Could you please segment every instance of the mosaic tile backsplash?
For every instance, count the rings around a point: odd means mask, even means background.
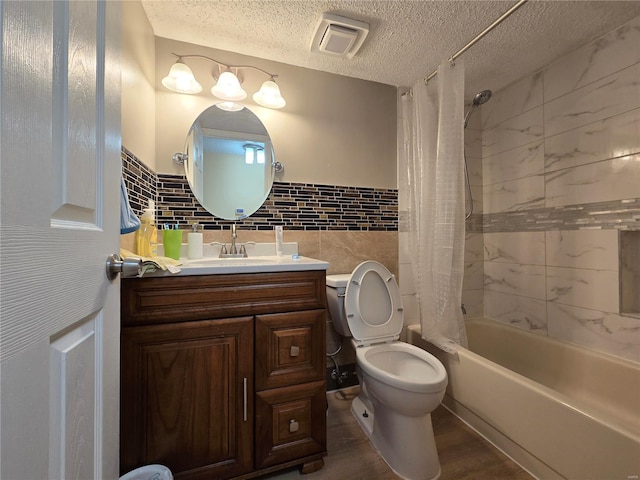
[[[271,193],[261,208],[243,222],[243,229],[272,230],[274,225],[282,225],[288,230],[338,230],[361,231],[398,231],[398,201],[397,190],[360,187],[334,186],[300,183],[274,182]],[[226,230],[231,221],[221,220],[214,217],[202,207],[192,194],[185,175],[155,174],[123,146],[122,152],[123,172],[132,208],[138,216],[148,204],[148,199],[153,198],[156,202],[158,223],[178,224],[182,228],[197,222],[207,230]]]
[[[122,169],[122,173],[128,193],[130,205],[135,214],[141,216],[143,209],[148,207],[149,199],[157,200],[157,175],[143,163],[131,152],[124,147],[121,148]]]

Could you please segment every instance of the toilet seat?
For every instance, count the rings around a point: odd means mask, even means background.
[[[344,310],[351,334],[355,342],[360,346],[366,346],[378,343],[392,342],[398,339],[403,326],[403,310],[400,292],[394,277],[385,266],[375,261],[364,261],[353,270],[346,287],[344,302]]]

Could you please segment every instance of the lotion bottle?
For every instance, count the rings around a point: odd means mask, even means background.
[[[143,210],[143,213],[140,218],[141,224],[140,228],[136,232],[136,252],[139,256],[146,257],[151,257],[157,255],[157,231],[154,225],[155,219],[155,203],[153,200],[149,200],[148,208]]]
[[[283,254],[283,227],[281,226],[275,226],[275,243],[276,255],[280,258]]]
[[[203,234],[197,231],[199,226],[197,223],[192,226],[193,231],[187,234],[187,257],[190,259],[198,259],[203,257]]]

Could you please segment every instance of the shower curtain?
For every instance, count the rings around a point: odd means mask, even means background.
[[[417,297],[419,305],[422,337],[447,352],[455,353],[460,346],[468,346],[461,309],[465,231],[463,110],[464,106],[464,67],[462,62],[451,63],[445,60],[439,67],[435,81],[426,85],[421,80],[412,89],[413,97],[403,96],[402,113],[409,190],[408,207],[408,231],[410,253],[416,257],[412,264]]]

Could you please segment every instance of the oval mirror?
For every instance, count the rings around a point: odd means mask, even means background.
[[[226,111],[212,105],[198,116],[190,129],[186,140],[184,160],[185,173],[193,193],[202,206],[214,216],[227,220],[238,220],[249,216],[257,211],[269,195],[274,177],[274,158],[271,140],[266,129],[258,117],[246,107],[239,111]]]

